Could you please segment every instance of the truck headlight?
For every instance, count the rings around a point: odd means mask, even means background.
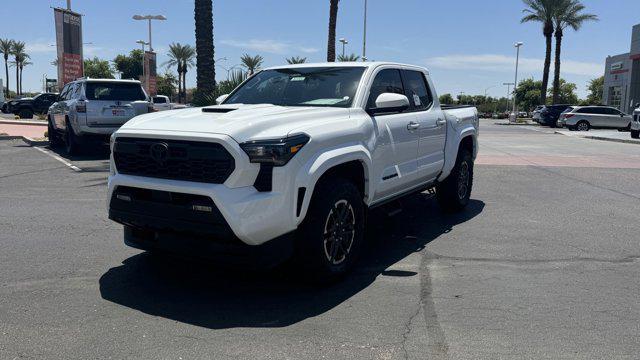
[[[251,141],[240,144],[241,147],[249,157],[251,163],[269,163],[275,166],[283,166],[287,164],[291,158],[293,158],[310,139],[307,135],[302,134],[279,139],[267,140]]]

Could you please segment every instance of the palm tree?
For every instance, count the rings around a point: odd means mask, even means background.
[[[338,6],[339,0],[330,0],[330,4],[329,27],[328,34],[327,57],[327,62],[335,62],[336,56],[335,50],[336,34],[336,26],[337,22]]]
[[[28,54],[24,53],[19,58],[20,61],[18,65],[20,70],[20,74],[19,85],[21,91],[22,93],[22,90],[23,68],[26,66],[34,64],[33,63],[29,61],[30,57]]]
[[[338,55],[338,61],[341,62],[354,62],[359,60],[360,58],[359,56],[352,53],[353,54],[345,55]]]
[[[195,65],[194,62],[194,58],[196,57],[195,48],[190,45],[182,45],[179,43],[171,43],[169,46],[169,53],[167,54],[169,58],[163,65],[168,67],[175,66],[177,67],[178,79],[178,99],[184,98],[186,101],[186,74],[189,68]]]
[[[556,104],[560,98],[560,85],[561,52],[563,33],[564,29],[569,27],[575,31],[579,30],[586,21],[598,21],[597,15],[584,13],[585,6],[578,0],[560,0],[555,12],[554,17],[556,46],[555,51],[555,65],[554,72],[553,95],[553,104]]]
[[[197,91],[205,93],[212,93],[215,89],[215,65],[214,56],[212,0],[195,0],[194,8],[196,47],[197,52],[196,63],[196,67]]]
[[[5,66],[6,85],[5,86],[5,97],[8,98],[9,96],[9,81],[8,58],[12,53],[13,45],[14,41],[10,39],[0,39],[0,51],[3,55]]]
[[[247,55],[249,54],[244,54],[240,59],[242,64],[247,70],[249,74],[249,76],[253,75],[256,70],[259,69],[263,62],[263,57],[259,55],[253,56]]]
[[[183,101],[186,102],[186,76],[188,69],[196,65],[197,58],[196,49],[192,46],[187,44],[183,46],[183,53],[184,51],[182,62],[182,83],[183,97]],[[209,90],[208,87],[201,91],[210,92],[215,91],[215,78],[212,83],[214,87],[213,90]],[[198,69],[195,70],[198,72]]]
[[[295,57],[287,58],[286,60],[288,64],[299,64],[306,63],[307,58],[305,57],[301,57],[293,56]]]
[[[12,47],[11,54],[15,57],[13,62],[16,68],[16,94],[22,94],[22,90],[19,83],[19,76],[20,64],[26,54],[24,50],[26,45],[24,42],[14,41]]]
[[[530,22],[538,22],[543,24],[543,34],[546,40],[546,48],[543,75],[541,91],[540,104],[546,104],[547,90],[549,80],[552,46],[552,38],[554,31],[554,17],[555,9],[559,0],[523,0],[524,4],[529,8],[522,10],[526,15],[521,19],[521,23]]]

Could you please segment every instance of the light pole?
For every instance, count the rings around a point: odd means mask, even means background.
[[[165,16],[161,15],[134,15],[133,18],[135,20],[148,20],[148,31],[149,39],[148,43],[149,47],[149,51],[153,52],[152,41],[152,33],[151,20],[164,20],[168,19]]]
[[[143,53],[142,61],[143,79],[146,79],[145,74],[144,57],[145,49],[145,45],[149,45],[151,43],[146,42],[143,40],[137,40],[136,43],[141,44],[142,49]]]
[[[344,38],[340,38],[339,41],[340,42],[342,43],[342,55],[343,59],[345,55],[345,45],[348,44],[348,40],[347,40]]]
[[[514,45],[515,48],[517,53],[516,58],[515,79],[514,83],[513,104],[513,112],[511,117],[510,115],[510,121],[511,121],[515,122],[517,118],[517,111],[516,90],[518,82],[518,74],[519,56],[520,48],[523,44],[523,42],[516,42]]]
[[[367,20],[367,0],[364,0],[364,13],[363,32],[363,45],[362,56],[362,60],[365,61],[367,60],[366,55],[366,40]]]
[[[511,83],[503,83],[504,86],[507,86],[507,102],[505,110],[505,112],[508,112],[509,106],[509,98],[511,94],[510,87],[511,86],[515,84]]]

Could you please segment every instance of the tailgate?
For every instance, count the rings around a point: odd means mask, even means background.
[[[138,115],[143,114],[148,112],[148,102],[144,101],[135,101],[131,102],[121,101],[110,101],[91,100],[86,101],[87,113],[87,125],[97,127],[118,127],[122,125],[132,118]]]

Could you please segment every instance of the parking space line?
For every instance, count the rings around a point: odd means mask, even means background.
[[[83,170],[82,169],[74,165],[63,158],[52,152],[46,149],[40,147],[34,146],[32,148],[37,150],[49,156],[62,163],[73,170],[77,172],[81,172]]]

